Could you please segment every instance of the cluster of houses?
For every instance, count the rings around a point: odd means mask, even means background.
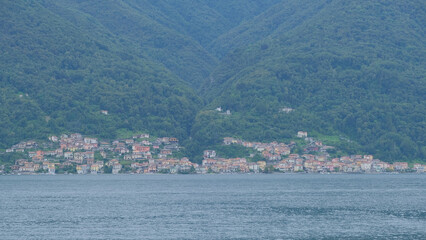
[[[291,154],[291,151],[296,145],[294,141],[289,144],[274,142],[267,143],[243,141],[239,139],[228,137],[224,138],[224,145],[236,144],[251,148],[257,151],[266,161],[266,166],[272,166],[276,171],[283,172],[336,172],[359,173],[390,172],[405,172],[409,171],[422,172],[426,172],[426,166],[418,163],[413,165],[411,169],[407,162],[396,162],[392,164],[384,162],[378,159],[374,159],[372,155],[357,155],[345,156],[337,158],[332,158],[328,152],[335,147],[324,145],[322,142],[307,136],[307,132],[299,131],[296,136],[304,139],[306,144],[303,149],[304,154]],[[263,170],[265,165],[263,161],[259,161],[255,163],[251,162],[246,164],[250,165],[250,169],[254,169]],[[220,169],[228,169],[232,165],[232,161],[224,161],[228,165]],[[206,162],[210,161],[207,158]],[[205,157],[210,155],[205,155]]]
[[[202,164],[193,163],[186,157],[179,158],[175,157],[180,148],[178,139],[171,137],[154,138],[147,134],[139,134],[127,139],[119,139],[111,141],[100,141],[96,138],[86,137],[78,133],[68,135],[54,136],[49,137],[49,142],[38,143],[34,141],[21,142],[6,150],[7,153],[14,152],[26,153],[26,158],[16,160],[14,165],[10,166],[10,171],[14,173],[23,174],[44,173],[48,174],[63,173],[91,174],[106,173],[197,173],[201,174],[208,173],[227,173],[270,172],[271,170],[279,172],[336,172],[361,173],[386,172],[390,171],[399,172],[426,172],[426,165],[415,164],[410,168],[407,162],[396,162],[392,164],[375,159],[370,155],[357,155],[338,157],[331,157],[329,151],[334,146],[326,146],[320,141],[308,136],[307,132],[299,131],[296,136],[304,139],[304,149],[296,154],[293,149],[297,146],[294,141],[287,144],[274,141],[269,143],[251,142],[229,137],[224,138],[223,145],[240,145],[252,149],[250,156],[243,156],[236,158],[222,158],[218,156],[215,150],[204,150]],[[260,156],[260,161],[253,161],[255,155]],[[0,173],[5,172],[5,166],[0,166]]]
[[[202,162],[201,173],[243,173],[254,172],[256,173],[264,171],[266,166],[266,161],[248,162],[246,158],[232,158],[228,159],[216,157],[216,152],[213,150],[204,150],[204,158]]]
[[[11,170],[17,172],[31,173],[38,172],[41,170],[43,170],[48,173],[51,174],[55,174],[56,168],[55,164],[54,163],[46,162],[32,162],[28,161],[25,159],[20,159],[15,162],[15,165],[11,166]]]
[[[334,172],[357,173],[366,173],[389,172],[405,172],[411,170],[419,172],[425,172],[426,165],[418,164],[414,164],[412,169],[409,167],[407,162],[397,162],[390,164],[373,158],[373,155],[354,155],[331,159],[325,155],[319,155],[305,154],[301,155],[297,154],[291,154],[274,165],[275,169],[282,172]]]
[[[150,138],[150,134],[139,134],[127,139],[121,139],[110,142],[106,141],[100,141],[96,138],[86,137],[78,133],[68,135],[64,134],[59,137],[55,136],[49,136],[50,143],[45,143],[39,144],[34,141],[22,142],[11,147],[5,152],[17,152],[26,153],[27,158],[16,160],[14,165],[10,166],[13,173],[48,173],[53,174],[59,170],[81,174],[111,173],[115,174],[122,172],[153,173],[158,171],[181,172],[187,172],[192,171],[197,166],[190,162],[188,158],[183,158],[178,160],[173,158],[173,154],[179,151],[178,139],[172,137],[154,138]],[[123,167],[123,162],[127,163],[127,168]]]

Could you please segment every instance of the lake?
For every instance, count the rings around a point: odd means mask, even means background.
[[[66,175],[0,176],[0,239],[342,239],[426,239],[426,174],[364,175],[276,174],[268,175],[260,174],[245,175]]]

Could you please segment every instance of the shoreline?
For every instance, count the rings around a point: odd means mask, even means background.
[[[168,173],[146,173],[142,174],[134,173],[125,173],[111,174],[107,173],[87,174],[62,173],[58,174],[38,173],[18,173],[0,174],[0,176],[34,176],[38,175],[43,176],[61,176],[65,175],[80,176],[89,176],[106,175],[110,176],[129,175],[183,175],[181,176],[188,175],[398,175],[402,174],[407,175],[419,175],[426,174],[423,172],[361,172],[357,173],[333,172],[305,172],[301,173],[289,172],[277,172],[273,173],[198,173],[184,174],[174,173],[176,174]]]

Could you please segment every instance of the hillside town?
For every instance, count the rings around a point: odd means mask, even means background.
[[[296,138],[303,139],[303,153],[295,153],[296,142],[292,141],[288,144],[275,142],[266,143],[246,141],[226,136],[223,140],[223,145],[230,147],[239,145],[251,150],[250,155],[233,158],[224,158],[218,155],[216,150],[204,150],[201,164],[192,162],[186,157],[181,157],[179,139],[172,137],[165,137],[157,138],[145,133],[135,135],[131,138],[103,141],[76,133],[68,135],[50,136],[48,142],[39,143],[35,141],[29,141],[21,142],[6,150],[6,154],[15,152],[25,154],[25,158],[17,159],[8,173],[15,174],[55,174],[59,173],[76,174],[129,173],[138,174],[159,173],[182,174],[233,173],[270,173],[274,172],[289,173],[371,173],[394,172],[425,172],[426,166],[418,163],[413,164],[410,168],[408,162],[396,162],[392,164],[376,159],[371,155],[357,155],[333,157],[328,153],[335,147],[325,145],[320,141],[308,136],[307,132],[299,131]],[[5,165],[0,165],[0,174],[5,172]],[[255,155],[261,156],[255,160]]]
[[[296,146],[295,141],[289,144],[274,142],[266,143],[245,141],[234,138],[224,138],[224,145],[230,145],[235,144],[254,149],[261,154],[265,161],[259,161],[255,163],[246,163],[250,170],[256,170],[262,171],[268,166],[272,166],[272,169],[277,172],[288,172],[327,173],[335,172],[352,173],[370,173],[393,172],[425,172],[426,166],[418,163],[414,164],[410,169],[408,162],[396,162],[392,164],[384,162],[378,159],[374,159],[373,155],[355,155],[338,157],[332,158],[328,152],[336,147],[324,145],[321,141],[316,140],[312,137],[308,137],[307,132],[299,131],[296,137],[304,139],[305,143],[303,154],[292,153],[292,149]],[[228,172],[227,168],[221,167],[223,161],[219,160],[205,159],[203,162],[209,163],[215,169],[219,169],[219,172]],[[245,158],[236,162],[245,162]],[[209,155],[215,155],[214,152]]]

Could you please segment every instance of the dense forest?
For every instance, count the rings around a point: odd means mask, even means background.
[[[31,139],[46,139],[48,135],[72,132],[112,139],[125,132],[138,132],[145,131],[158,136],[174,136],[180,138],[185,152],[195,161],[207,147],[217,146],[225,135],[258,141],[289,140],[299,131],[303,130],[327,143],[334,144],[347,153],[367,153],[389,162],[426,160],[426,2],[419,0],[398,1],[290,0],[232,0],[158,1],[154,0],[106,1],[71,1],[65,0],[13,1],[3,0],[0,6],[0,149],[4,149],[22,140]],[[230,115],[215,111],[217,107],[230,111]],[[109,115],[101,114],[101,110],[107,110]],[[281,111],[291,107],[291,112]]]

